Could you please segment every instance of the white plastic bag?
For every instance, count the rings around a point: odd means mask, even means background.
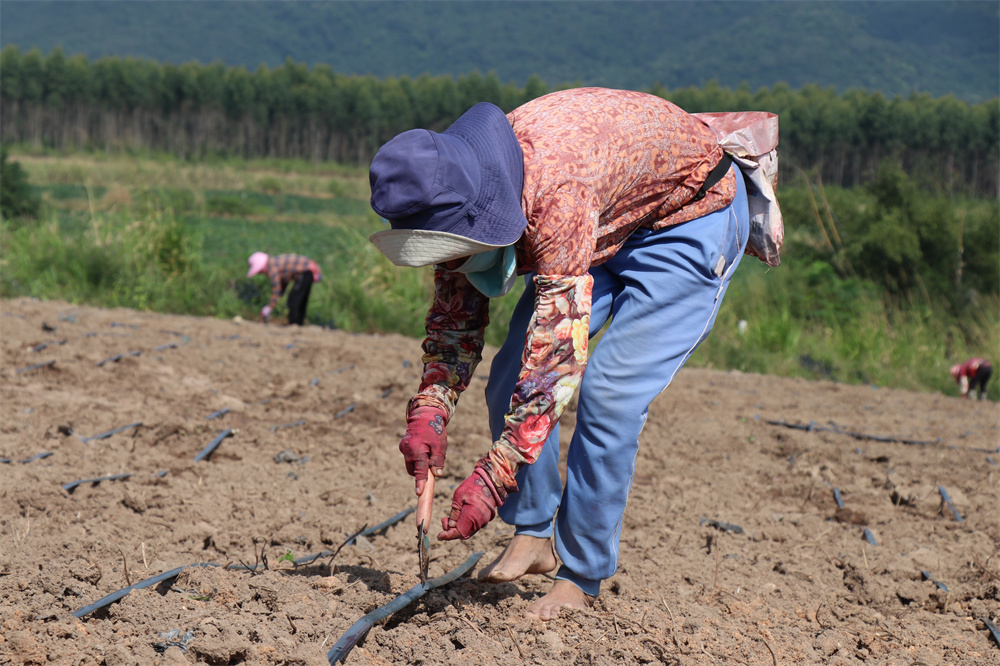
[[[777,149],[778,141],[778,116],[772,113],[747,111],[743,112],[703,113],[692,114],[712,129],[718,138],[720,146],[731,156],[748,181],[748,199],[750,219],[750,231],[746,253],[755,256],[773,268],[780,264],[780,249],[784,239],[783,221],[775,193],[778,171]]]

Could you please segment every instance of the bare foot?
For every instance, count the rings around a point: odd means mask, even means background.
[[[593,606],[595,598],[586,594],[575,584],[566,580],[556,580],[550,592],[533,603],[526,612],[525,616],[531,619],[546,621],[556,618],[559,614],[561,608],[566,608],[586,610]]]
[[[515,580],[526,574],[536,574],[547,573],[555,569],[558,563],[552,547],[551,538],[542,538],[525,535],[515,535],[501,555],[479,573],[479,579],[486,582],[494,583],[507,582]]]

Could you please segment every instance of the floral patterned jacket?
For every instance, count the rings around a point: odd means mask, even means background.
[[[593,280],[587,271],[615,254],[634,230],[641,227],[658,229],[700,217],[730,205],[737,187],[731,172],[696,202],[690,202],[723,154],[712,129],[670,102],[644,93],[594,88],[583,88],[557,92],[535,99],[507,114],[525,157],[522,206],[529,224],[516,245],[519,274],[535,272],[536,308],[528,329],[522,366],[501,436],[480,463],[506,492],[516,492],[515,474],[521,466],[534,462],[580,382],[586,365]],[[481,358],[484,331],[489,321],[489,302],[462,274],[435,268],[435,299],[426,320],[424,373],[418,394],[410,402],[408,411],[424,404],[442,408],[450,419]]]

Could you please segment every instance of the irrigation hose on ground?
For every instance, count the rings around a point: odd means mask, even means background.
[[[463,575],[471,569],[482,556],[484,552],[476,552],[458,567],[442,576],[417,585],[385,605],[380,607],[356,621],[328,652],[327,657],[330,665],[334,666],[338,661],[343,662],[351,651],[365,636],[376,623],[408,605],[421,597],[430,590],[450,583]]]

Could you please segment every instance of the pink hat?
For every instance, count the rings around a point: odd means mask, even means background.
[[[962,367],[958,364],[951,366],[949,371],[952,377],[956,379],[958,378],[961,368]]]
[[[247,274],[248,278],[260,273],[264,272],[267,268],[269,257],[265,252],[255,252],[248,258],[249,270]]]

